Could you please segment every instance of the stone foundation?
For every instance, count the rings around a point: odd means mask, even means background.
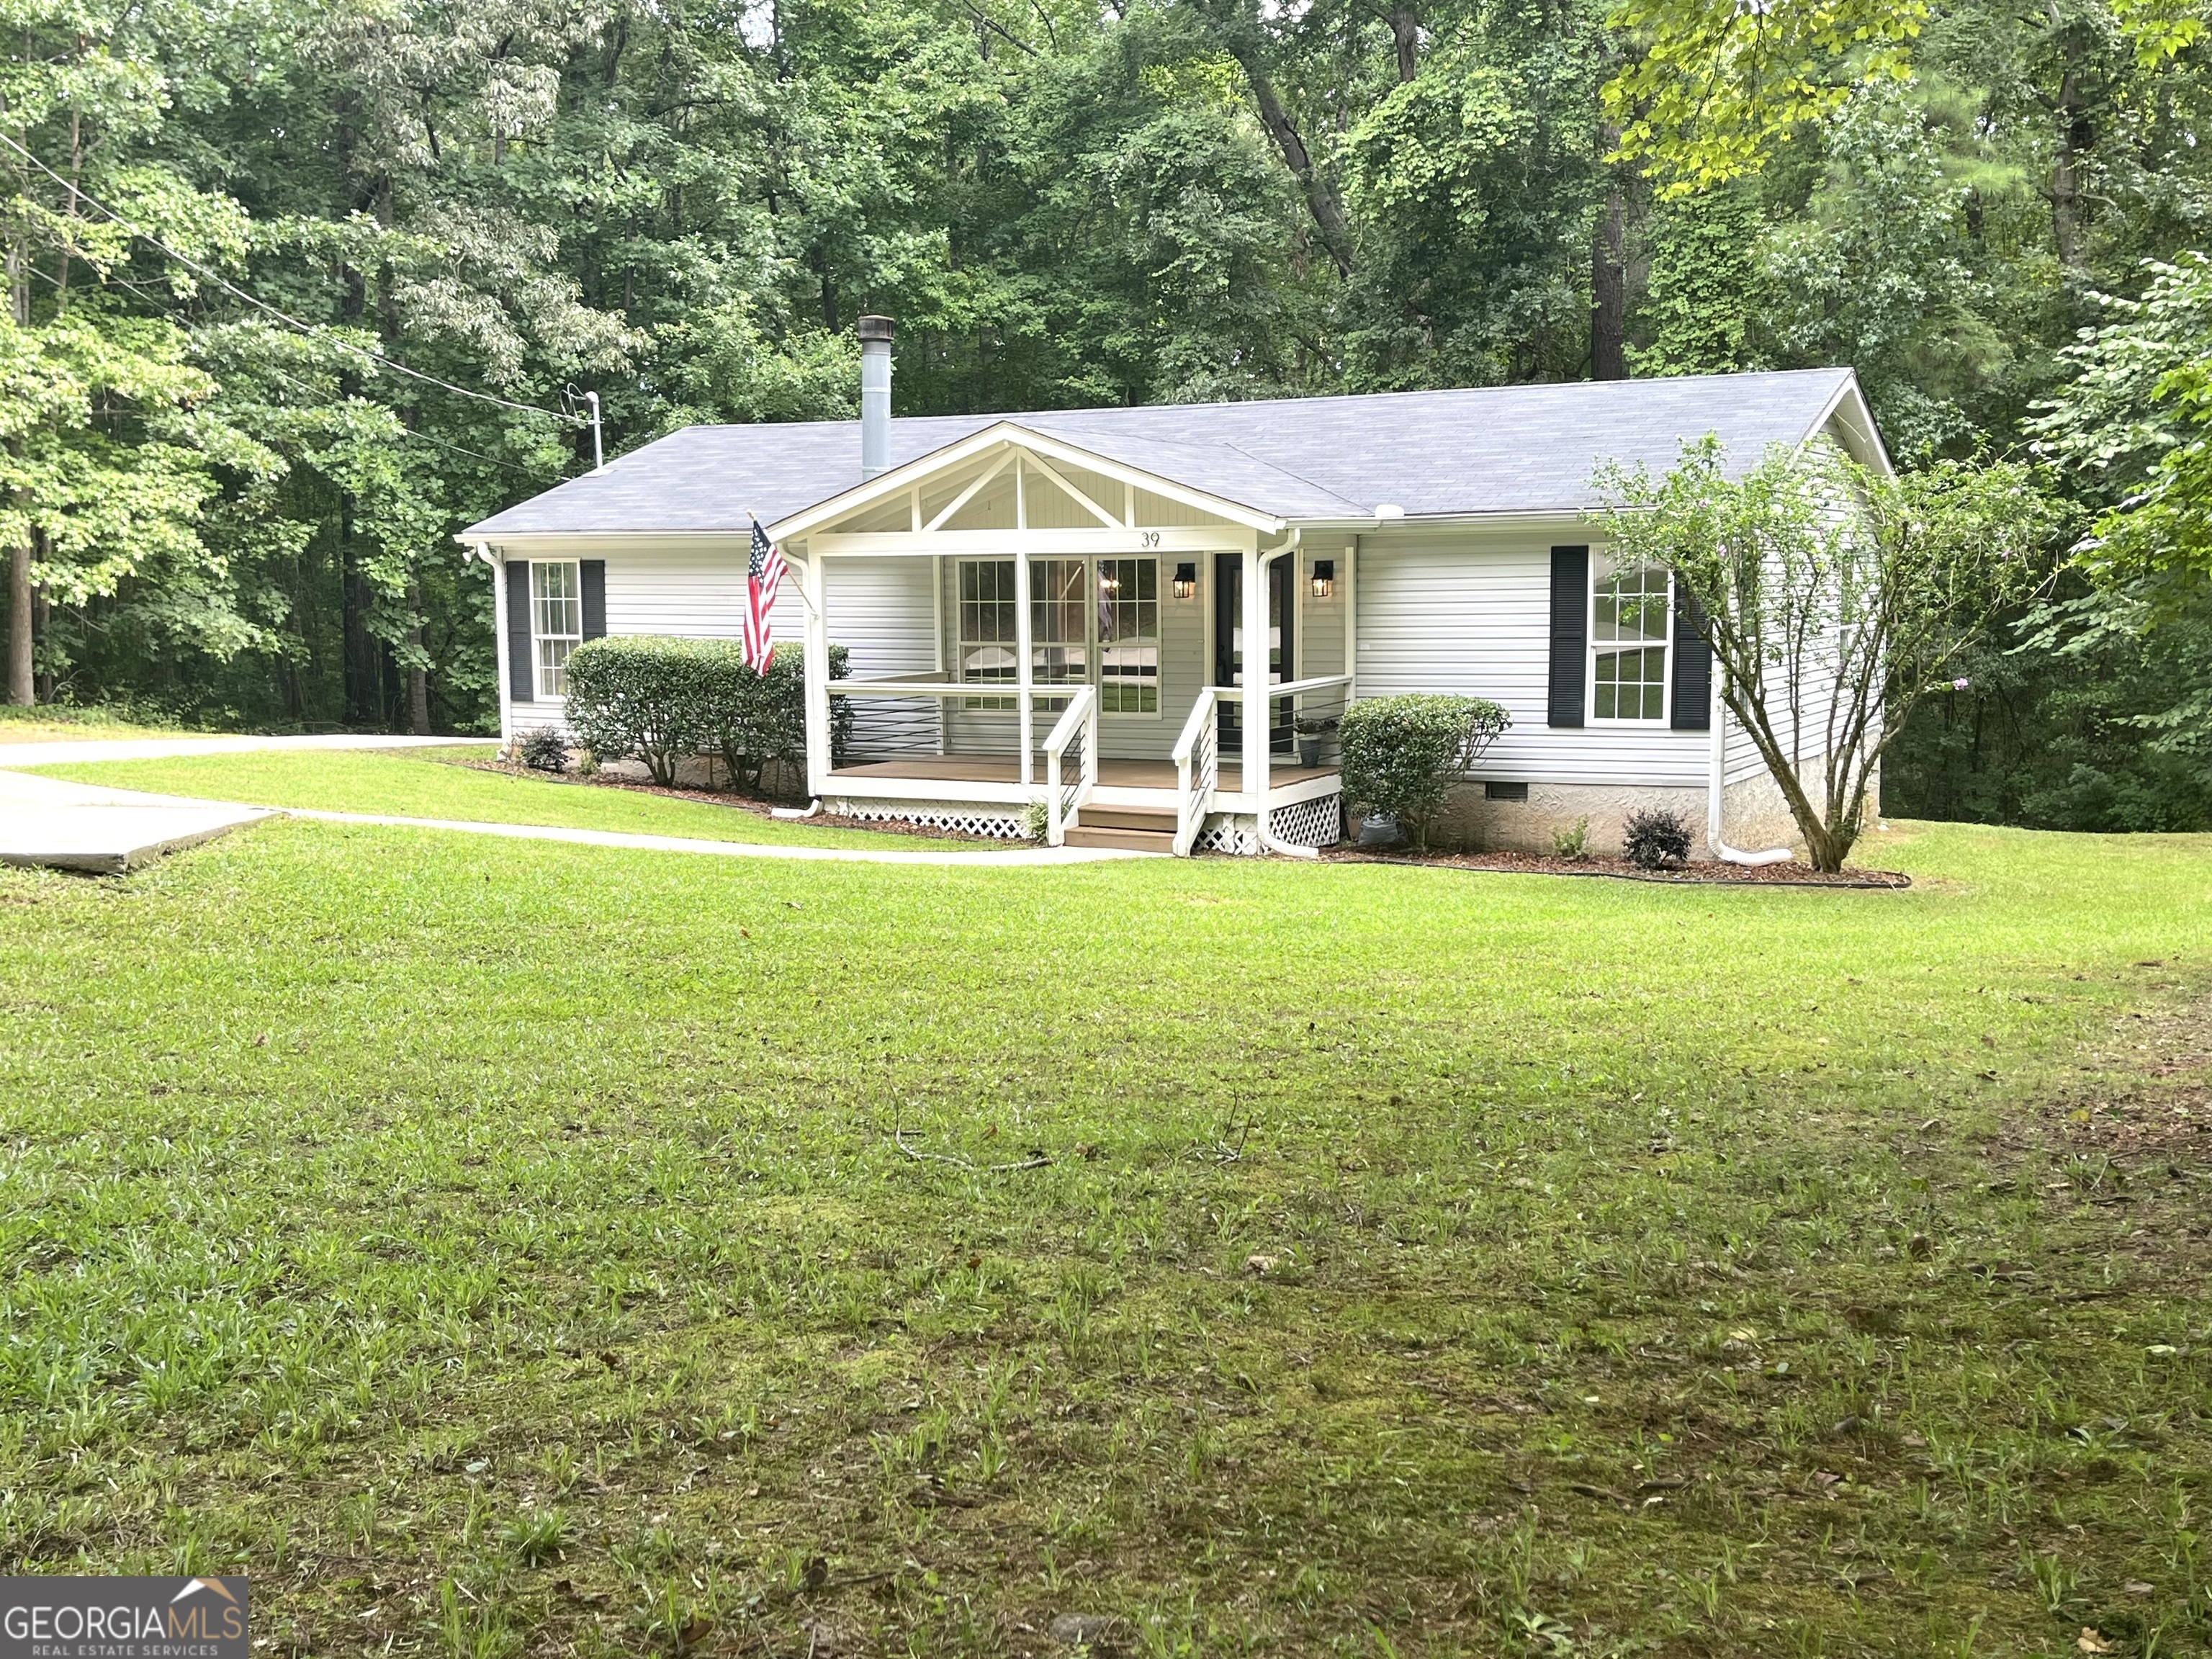
[[[1588,818],[1587,850],[1603,856],[1619,854],[1626,817],[1638,810],[1670,809],[1681,813],[1693,839],[1693,857],[1711,857],[1704,844],[1705,789],[1531,784],[1525,801],[1491,800],[1480,783],[1455,790],[1431,830],[1431,842],[1472,849],[1549,854],[1554,851],[1553,835],[1571,831],[1580,819]]]

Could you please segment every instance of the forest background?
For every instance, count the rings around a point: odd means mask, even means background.
[[[611,457],[686,422],[851,417],[857,410],[857,314],[897,318],[897,413],[969,412],[1845,364],[1857,368],[1897,458],[2034,456],[2067,525],[2045,592],[1918,713],[1887,766],[1886,810],[2075,829],[2212,828],[2212,589],[2206,581],[2207,422],[2212,420],[2212,150],[2203,20],[2183,0],[1808,0],[1742,10],[1723,0],[0,0],[0,545],[20,692],[212,726],[485,731],[496,723],[489,581],[451,540],[459,526],[592,465],[582,394],[599,394]]]

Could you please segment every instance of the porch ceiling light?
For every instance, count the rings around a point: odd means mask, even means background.
[[[1334,583],[1334,562],[1333,559],[1318,559],[1314,562],[1311,572],[1310,589],[1313,599],[1325,600],[1333,598]]]
[[[1172,585],[1173,596],[1179,600],[1188,600],[1194,598],[1196,588],[1196,566],[1194,562],[1180,562],[1176,566]]]

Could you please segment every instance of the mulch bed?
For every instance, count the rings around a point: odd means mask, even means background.
[[[1911,886],[1911,878],[1903,872],[1859,869],[1829,874],[1795,861],[1751,867],[1716,861],[1692,863],[1674,870],[1647,871],[1618,857],[1590,856],[1576,860],[1549,855],[1509,852],[1414,854],[1408,850],[1377,851],[1343,847],[1322,849],[1322,858],[1340,861],[1411,865],[1492,872],[1595,878],[1676,884],[1744,884],[1813,886],[1856,889],[1902,889]]]
[[[1004,838],[976,835],[953,828],[928,825],[905,820],[860,819],[824,812],[802,819],[775,819],[774,808],[792,804],[712,791],[661,787],[653,783],[601,775],[589,777],[538,771],[495,760],[457,759],[445,763],[508,776],[524,776],[580,787],[618,790],[719,806],[777,822],[860,830],[939,841],[965,841],[1000,847],[1007,844]]]
[[[1854,869],[1831,875],[1793,861],[1754,868],[1721,863],[1696,863],[1674,871],[1648,872],[1617,857],[1591,856],[1577,860],[1523,853],[1432,853],[1421,856],[1404,848],[1380,852],[1346,845],[1321,849],[1323,860],[1423,866],[1495,872],[1588,877],[1680,884],[1751,884],[1817,886],[1861,889],[1904,889],[1912,884],[1904,872]],[[616,789],[720,806],[770,819],[778,803],[737,794],[674,787],[602,775],[588,778],[533,771],[497,760],[454,759],[445,763],[506,775],[523,775],[580,787]],[[939,841],[962,841],[1005,848],[1006,839],[905,820],[860,819],[823,813],[805,819],[777,821]]]

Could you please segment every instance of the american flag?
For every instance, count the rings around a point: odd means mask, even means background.
[[[744,660],[757,672],[765,673],[771,660],[773,641],[770,616],[786,568],[782,556],[756,519],[752,526],[743,645]]]

